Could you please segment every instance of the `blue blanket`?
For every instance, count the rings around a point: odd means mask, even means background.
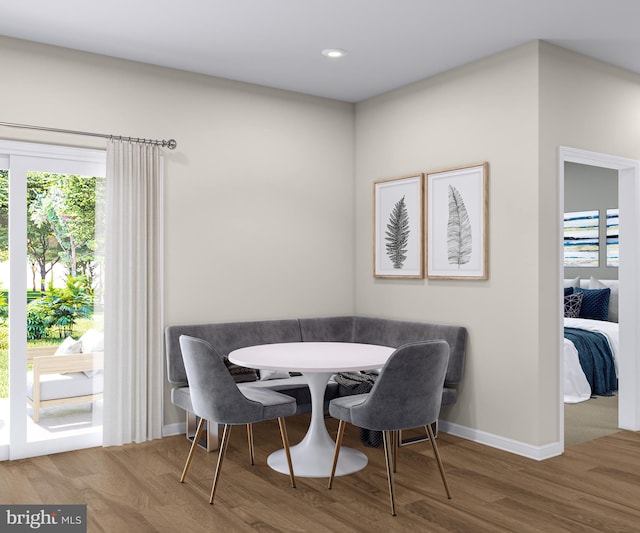
[[[614,391],[618,391],[618,381],[616,376],[614,359],[607,339],[603,334],[586,330],[564,327],[564,336],[574,344],[578,352],[580,364],[591,387],[592,395],[605,396],[612,396]]]

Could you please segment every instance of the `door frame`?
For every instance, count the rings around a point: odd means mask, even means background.
[[[640,354],[640,333],[636,327],[637,319],[640,315],[640,284],[635,275],[640,269],[640,216],[637,212],[640,208],[640,161],[584,150],[561,146],[559,150],[558,165],[559,187],[558,242],[559,258],[563,257],[564,183],[564,168],[566,162],[570,162],[616,170],[618,171],[618,206],[621,220],[619,236],[620,257],[619,276],[619,322],[620,326],[619,357],[618,426],[622,429],[640,431],[640,361],[636,354]],[[564,449],[564,409],[563,380],[564,370],[563,345],[563,324],[558,328],[559,394],[559,432],[562,446]],[[561,294],[564,280],[564,268],[562,262],[558,260],[559,276],[559,285],[557,294]]]
[[[104,176],[106,169],[106,152],[102,150],[88,149],[33,143],[0,140],[0,157],[8,156],[10,185],[9,190],[9,257],[18,259],[10,263],[10,293],[16,294],[27,288],[26,269],[26,226],[27,222],[26,201],[26,172],[39,171],[69,174]],[[102,431],[89,434],[85,436],[64,437],[41,441],[27,441],[27,401],[11,401],[16,398],[26,398],[26,298],[9,298],[9,340],[10,352],[9,375],[9,395],[10,409],[8,450],[0,450],[0,459],[15,459],[102,445]]]

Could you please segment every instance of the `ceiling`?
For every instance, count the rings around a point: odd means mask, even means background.
[[[39,42],[351,102],[356,102],[538,38],[636,72],[640,72],[640,0],[167,0],[112,0],[97,2],[82,0],[5,0],[0,3],[0,35]],[[349,52],[342,59],[329,59],[320,53],[325,48],[340,48]]]

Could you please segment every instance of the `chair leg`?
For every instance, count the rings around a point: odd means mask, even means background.
[[[224,427],[222,439],[220,446],[219,451],[216,469],[214,477],[210,499],[209,503],[213,505],[221,468],[224,457],[225,457],[230,435],[231,425],[225,423]]]
[[[291,457],[288,436],[284,419],[285,418],[279,417],[278,420],[282,440],[288,464],[290,476],[291,483],[293,488],[296,488],[295,477]]]
[[[197,446],[203,430],[204,425],[206,421],[205,419],[201,418],[197,427],[197,429],[187,458],[180,481],[182,484],[186,478],[193,456],[195,450]]]
[[[393,435],[392,437],[393,432],[389,431],[383,431],[383,439],[387,473],[390,496],[391,510],[391,515],[396,517],[394,492],[393,473],[393,459],[392,455],[393,451]]]
[[[392,432],[393,440],[393,472],[396,473],[397,471],[397,459],[399,450],[400,436],[400,431],[394,431]]]
[[[249,452],[249,456],[250,464],[253,465],[255,464],[254,459],[254,444],[253,437],[252,424],[248,423],[250,424],[246,424]]]
[[[341,445],[346,424],[344,420],[340,420],[336,439],[336,443],[333,461],[332,467],[328,484],[328,489],[332,489],[332,484],[334,479]]]
[[[400,430],[400,434],[399,445],[401,446],[405,446],[418,443],[428,441],[429,437],[427,432],[424,437],[420,436],[416,436],[407,438],[406,439],[402,437],[402,430]],[[437,435],[438,429],[438,422],[437,420],[432,424],[432,428],[434,432],[434,435]]]
[[[445,489],[448,499],[451,499],[451,495],[446,478],[443,465],[440,457],[436,441],[431,425],[425,426],[431,443],[438,466]]]

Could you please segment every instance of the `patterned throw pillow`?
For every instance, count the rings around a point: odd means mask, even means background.
[[[614,290],[608,283],[617,283],[617,279],[616,281],[610,280],[603,282],[591,276],[588,289],[602,289],[611,288],[610,298],[609,303],[609,311],[607,321],[614,322],[618,323],[618,290]]]
[[[247,368],[233,363],[229,361],[228,356],[224,356],[223,360],[227,368],[234,379],[236,383],[249,382],[256,381],[258,377],[256,369]]]
[[[572,294],[571,294],[564,297],[564,317],[569,318],[578,318],[580,315],[584,294],[581,292],[577,292]]]
[[[608,312],[611,290],[610,288],[602,289],[584,289],[576,287],[574,290],[574,294],[583,292],[584,296],[582,303],[579,317],[582,318],[606,321],[608,318]]]

